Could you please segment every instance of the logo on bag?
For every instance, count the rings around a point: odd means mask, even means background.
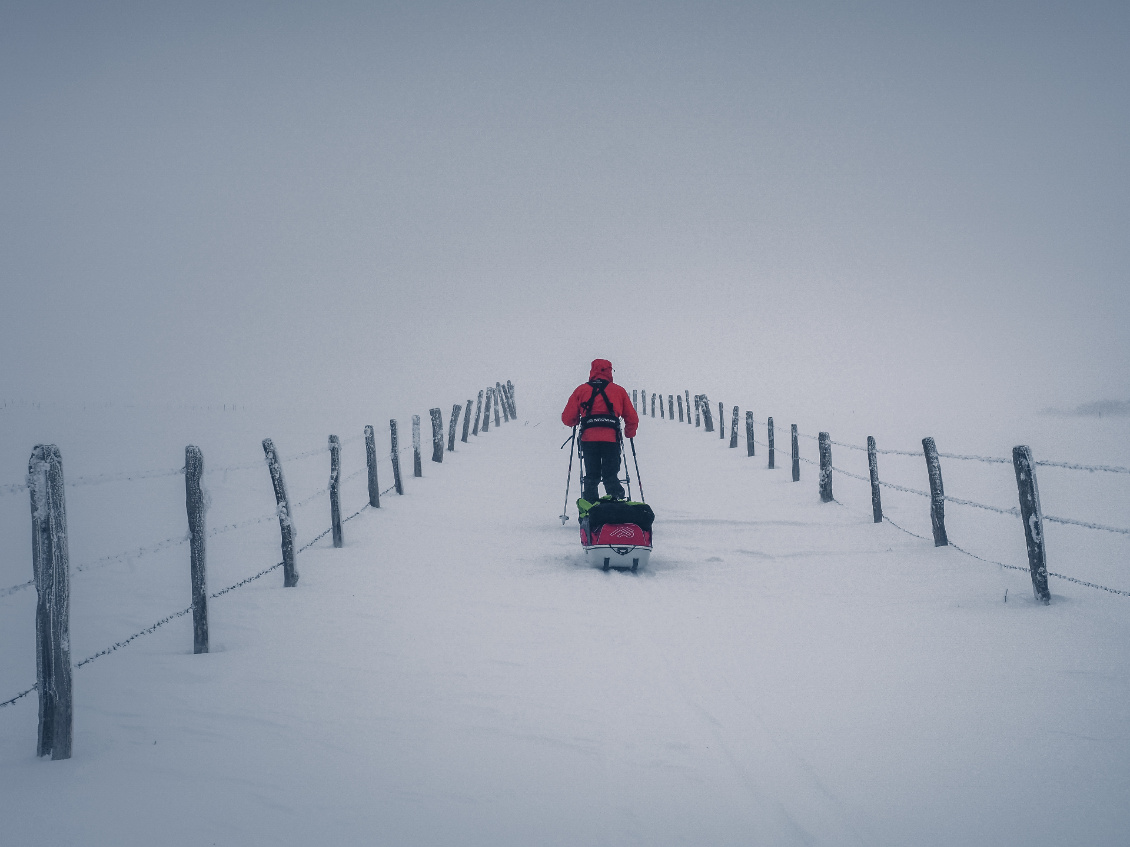
[[[610,530],[610,538],[634,538],[636,533],[634,527],[624,526],[620,526]]]

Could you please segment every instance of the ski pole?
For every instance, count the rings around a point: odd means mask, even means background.
[[[632,501],[631,488],[631,480],[630,471],[626,465],[626,452],[623,447],[623,439],[621,438],[619,442],[623,464],[625,469],[625,480],[627,487],[628,500]]]
[[[570,451],[569,468],[567,475],[567,484],[565,496],[565,502],[563,508],[563,512],[560,517],[563,526],[568,521],[569,517],[567,513],[569,492],[569,488],[571,481],[571,470],[574,450],[576,446],[576,426],[574,426],[572,436],[567,443],[572,442]],[[565,443],[558,449],[563,449]]]
[[[634,438],[630,438],[629,440],[631,444],[633,459],[636,468],[637,476],[637,482],[640,488],[641,494],[641,501],[646,503],[646,498],[644,494],[642,483],[642,478],[641,478],[638,466],[638,461],[634,444]]]

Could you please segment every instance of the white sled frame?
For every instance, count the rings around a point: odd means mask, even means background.
[[[616,545],[601,545],[584,546],[586,556],[592,554],[597,556],[598,560],[603,560],[603,569],[607,571],[613,568],[618,569],[629,569],[634,572],[640,567],[646,567],[652,550],[652,546]]]

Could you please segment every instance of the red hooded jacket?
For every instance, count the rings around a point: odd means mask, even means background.
[[[624,435],[629,438],[635,437],[638,425],[638,416],[625,389],[612,382],[612,364],[607,360],[597,359],[592,362],[589,380],[599,379],[608,380],[603,392],[612,405],[609,409],[603,398],[598,394],[593,404],[591,414],[610,414],[624,419]],[[582,405],[588,403],[593,394],[593,386],[587,383],[577,387],[570,397],[562,414],[562,422],[567,426],[572,427],[578,425],[584,412]],[[612,442],[617,441],[617,434],[611,427],[591,427],[582,433],[581,440]]]

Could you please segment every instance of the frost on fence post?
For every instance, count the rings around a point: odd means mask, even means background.
[[[821,502],[833,502],[832,483],[832,461],[830,435],[826,432],[819,432],[819,486]]]
[[[682,395],[676,395],[678,412],[678,420],[681,424],[684,420],[684,408],[683,399]]]
[[[875,523],[881,523],[883,519],[880,488],[877,465],[877,452],[875,440],[872,436],[868,436],[867,443],[868,462],[872,496],[873,516]]]
[[[747,411],[745,417],[746,432],[747,452],[747,457],[753,457],[755,454],[755,437],[754,420],[752,411]]]
[[[689,390],[685,390],[685,399],[686,417],[686,421],[689,425],[691,422],[691,406]]]
[[[694,410],[695,414],[694,419],[694,423],[695,427],[699,427],[701,423],[701,395],[695,395],[694,402],[695,400]]]
[[[72,747],[73,710],[69,628],[69,559],[61,453],[56,445],[36,445],[29,461],[28,487],[31,499],[33,572],[37,591],[36,628],[37,688],[39,694],[38,757],[50,755],[53,760],[70,759]]]
[[[414,459],[414,477],[422,477],[421,435],[421,419],[419,415],[412,415],[412,440]]]
[[[512,417],[516,418],[517,416],[516,403],[514,393],[514,387],[512,381],[508,380],[506,385],[508,390],[508,398],[510,403],[511,413]]]
[[[668,395],[668,419],[673,421],[675,416],[674,407],[674,399],[673,395]]]
[[[284,587],[296,587],[299,578],[296,568],[294,538],[294,528],[281,465],[271,438],[263,439],[262,444],[271,477],[277,505],[277,512],[280,524],[284,577]]]
[[[494,423],[495,427],[500,426],[499,410],[500,400],[497,390],[493,390],[494,396],[492,402],[494,417]]]
[[[450,421],[448,437],[448,452],[454,452],[455,446],[456,430],[462,406],[459,404],[453,404]]]
[[[655,418],[656,395],[652,392],[650,399],[650,413],[651,417]]]
[[[775,456],[774,423],[773,416],[767,418],[767,443],[768,461],[767,466],[770,470],[775,468]]]
[[[467,443],[469,435],[472,409],[472,400],[468,399],[465,407],[463,428],[460,442]]]
[[[496,391],[496,398],[499,402],[495,405],[501,405],[504,418],[504,422],[509,422],[511,418],[509,410],[509,402],[505,395],[504,390],[500,382],[496,382],[495,393]],[[496,419],[496,425],[498,422]]]
[[[433,448],[432,457],[432,461],[438,463],[442,463],[444,450],[442,412],[440,408],[436,407],[429,410],[432,428],[432,444]]]
[[[799,453],[798,430],[796,424],[791,424],[791,448],[792,470],[792,481],[796,482],[800,480],[800,462]]]
[[[738,442],[738,432],[739,410],[739,406],[733,406],[733,413],[729,448],[736,449]]]
[[[719,420],[718,424],[720,440],[724,440],[725,435],[724,428],[724,406],[722,402],[718,402]]]
[[[194,654],[209,653],[209,640],[207,610],[205,500],[201,485],[203,466],[202,453],[198,447],[190,445],[185,448],[185,474],[187,519],[189,531],[190,559],[191,601],[193,621]]]
[[[1046,552],[1042,521],[1042,513],[1031,451],[1028,446],[1015,446],[1013,450],[1013,460],[1018,489],[1021,517],[1023,522],[1032,583],[1035,598],[1046,605],[1050,604],[1050,593],[1047,579]]]
[[[473,435],[477,436],[479,434],[481,414],[483,405],[484,392],[480,390],[478,394],[474,420]]]
[[[700,396],[700,404],[703,421],[704,431],[709,433],[714,431],[712,416],[708,396],[704,394]]]
[[[331,514],[331,525],[333,546],[340,549],[343,545],[342,524],[341,518],[339,485],[340,479],[340,439],[335,435],[330,435],[328,439],[331,466],[330,470],[329,491]]]
[[[490,421],[491,396],[492,392],[488,389],[480,393],[484,397],[483,412],[480,430],[481,434],[489,431]]]
[[[393,470],[395,490],[398,495],[404,495],[399,458],[400,453],[397,421],[393,418],[390,422],[390,458]]]
[[[373,508],[380,508],[380,497],[377,468],[377,459],[374,428],[370,425],[364,427],[368,480],[369,505]]]
[[[923,438],[922,444],[927,464],[931,495],[931,521],[935,546],[948,546],[948,541],[944,519],[944,492],[939,459],[935,443],[932,437]]]

